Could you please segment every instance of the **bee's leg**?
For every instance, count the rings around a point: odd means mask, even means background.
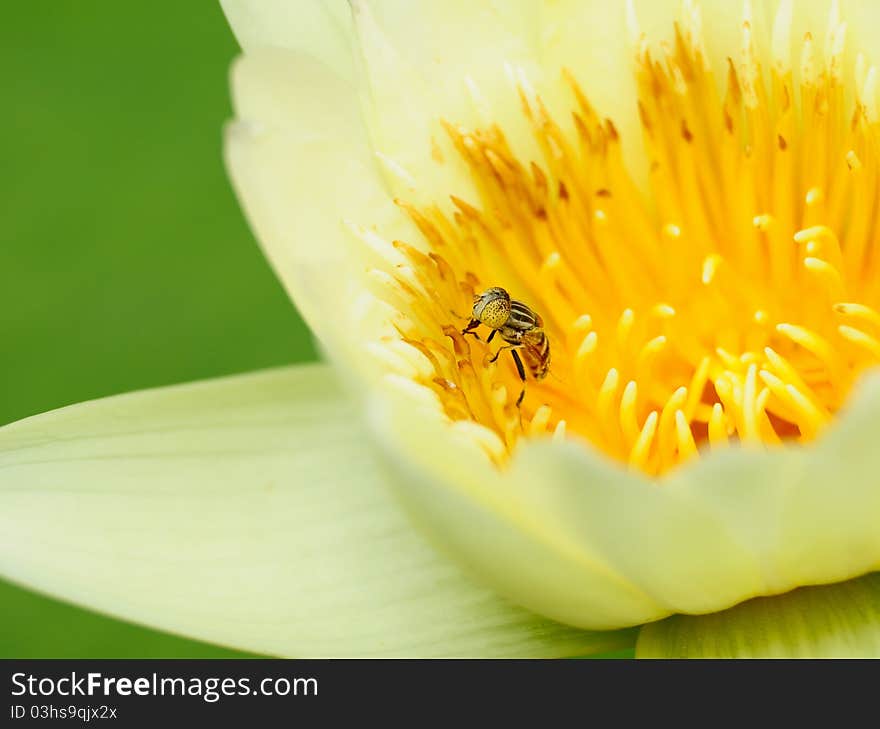
[[[498,330],[494,329],[490,332],[490,333],[487,339],[487,343],[491,343],[492,340],[496,334]]]
[[[461,330],[461,334],[465,336],[469,334],[480,340],[479,336],[474,330],[479,327],[481,322],[475,319],[471,319],[468,324],[465,328]]]
[[[526,379],[525,370],[521,358],[515,349],[511,348],[511,353],[513,358],[520,378],[523,383],[523,387],[519,396],[516,402],[516,407],[519,409],[524,398],[525,394],[525,385]]]
[[[508,346],[503,346],[498,349],[494,355],[494,356],[489,359],[489,363],[495,363],[503,351],[510,350],[512,351],[517,345],[512,345]]]

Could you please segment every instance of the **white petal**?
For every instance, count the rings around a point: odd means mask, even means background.
[[[132,394],[71,407],[16,423],[0,431],[0,570],[6,578],[108,614],[205,640],[276,655],[479,655],[570,655],[614,648],[634,639],[632,634],[591,634],[567,629],[510,606],[467,579],[423,543],[384,491],[381,475],[352,405],[342,398],[326,367],[308,366]]]
[[[344,78],[352,79],[354,72],[352,58],[352,29],[350,12],[344,0],[225,0],[220,0],[223,9],[241,47],[247,52],[266,47],[284,48],[301,52],[320,60]]]

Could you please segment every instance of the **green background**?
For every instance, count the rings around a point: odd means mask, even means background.
[[[267,266],[237,206],[221,162],[221,128],[231,114],[227,82],[229,64],[239,50],[216,0],[75,0],[30,0],[4,4],[0,35],[0,75],[3,97],[0,132],[0,424],[90,398],[314,358],[310,336]],[[241,655],[121,623],[0,583],[0,657],[207,657]]]

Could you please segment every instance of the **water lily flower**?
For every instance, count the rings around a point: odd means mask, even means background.
[[[236,119],[226,130],[226,158],[235,188],[266,255],[321,344],[330,365],[311,365],[116,397],[38,416],[0,430],[2,573],[16,581],[111,614],[208,640],[280,655],[580,655],[637,645],[637,655],[870,655],[880,649],[880,482],[880,107],[876,53],[880,11],[876,2],[755,1],[735,9],[720,0],[520,0],[502,3],[454,0],[224,0],[223,7],[244,50],[231,75]],[[540,378],[533,352],[495,320],[468,329],[475,297],[495,286],[526,305],[549,346],[549,374]],[[521,344],[524,382],[508,347]]]

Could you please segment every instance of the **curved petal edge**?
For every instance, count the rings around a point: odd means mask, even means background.
[[[385,491],[384,480],[353,403],[343,396],[329,368],[316,364],[118,396],[50,412],[0,429],[0,573],[23,585],[119,617],[188,636],[258,652],[289,656],[550,656],[581,655],[633,645],[634,632],[590,633],[567,628],[510,605],[466,577],[424,543]]]

